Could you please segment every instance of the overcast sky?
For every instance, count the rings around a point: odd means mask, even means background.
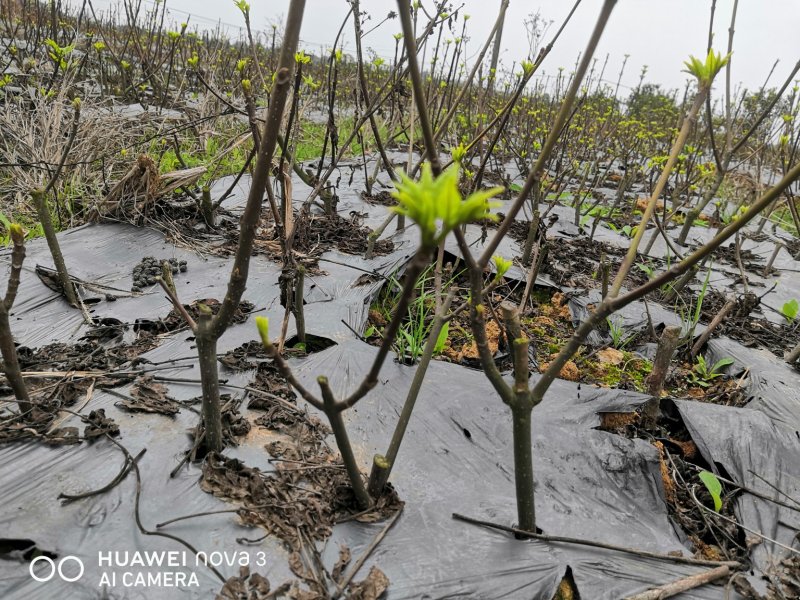
[[[648,66],[647,80],[671,88],[682,88],[688,76],[681,72],[684,60],[691,54],[702,57],[705,53],[711,0],[618,0],[597,52],[598,69],[609,55],[604,78],[615,83],[625,55],[630,54],[622,81],[623,85],[635,86],[643,64]],[[800,0],[739,0],[732,67],[732,81],[753,90],[760,87],[776,60],[780,60],[770,81],[773,86],[779,86],[800,58]],[[510,0],[501,47],[501,62],[508,67],[526,57],[528,45],[523,22],[530,13],[538,10],[544,20],[553,21],[549,34],[554,33],[573,4],[573,0]],[[601,0],[583,0],[570,23],[542,67],[544,74],[555,74],[559,67],[572,68],[592,29],[601,5]],[[303,45],[311,51],[331,44],[349,7],[346,0],[307,0],[301,35]],[[201,27],[211,27],[217,19],[230,26],[242,26],[243,19],[231,0],[165,0],[176,22],[184,21],[191,14],[191,22]],[[453,0],[455,8],[463,4],[462,12],[469,14],[467,57],[477,54],[496,18],[500,0]],[[253,26],[264,31],[286,14],[289,0],[250,0]],[[395,45],[392,35],[400,31],[399,18],[386,23],[365,38],[365,46],[390,59]],[[725,51],[734,0],[717,0],[714,48]],[[396,0],[361,0],[361,7],[373,16],[364,29],[369,30],[396,7]],[[353,49],[352,22],[347,25],[346,49]],[[93,0],[95,8],[107,7],[116,0]],[[430,10],[434,0],[424,0],[423,4]]]

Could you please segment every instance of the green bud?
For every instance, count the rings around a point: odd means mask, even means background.
[[[10,235],[13,242],[16,245],[22,244],[24,240],[24,231],[20,225],[16,223],[12,223],[9,228],[10,230]]]
[[[261,316],[256,316],[255,319],[257,328],[263,344],[266,348],[272,345],[269,339],[269,318]]]

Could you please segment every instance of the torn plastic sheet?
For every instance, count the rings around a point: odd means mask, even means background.
[[[675,400],[675,402],[697,448],[716,473],[759,493],[791,505],[793,499],[800,498],[800,443],[797,432],[777,424],[763,412],[746,408],[741,409],[696,402]],[[756,568],[746,577],[759,593],[766,593],[767,581],[763,574],[773,574],[789,551],[756,535],[761,534],[786,546],[793,547],[795,538],[800,528],[800,506],[791,509],[749,493],[743,493],[736,499],[735,512],[738,521],[751,530],[744,532],[747,544],[751,549],[750,557]]]
[[[732,358],[735,364],[730,368],[735,373],[746,373],[745,385],[750,400],[745,407],[765,413],[773,422],[795,433],[798,464],[800,464],[800,372],[765,350],[748,348],[737,342],[725,337],[709,340],[708,348],[709,362],[713,364],[721,359]]]
[[[703,568],[636,558],[613,552],[525,541],[450,519],[452,511],[511,525],[515,519],[510,414],[493,392],[482,373],[435,360],[426,379],[392,479],[407,507],[362,570],[378,565],[390,579],[388,598],[550,598],[569,566],[579,589],[597,599],[612,599],[691,574]],[[656,450],[647,443],[596,430],[600,411],[629,411],[648,399],[644,395],[556,381],[534,416],[537,523],[547,533],[594,539],[650,551],[691,553],[669,521],[663,497]],[[92,445],[52,448],[37,443],[15,444],[0,448],[4,468],[0,473],[0,499],[5,509],[0,517],[4,537],[33,539],[42,550],[83,558],[87,572],[80,587],[50,581],[46,589],[29,577],[27,564],[0,559],[0,590],[3,598],[57,597],[99,598],[103,592],[97,585],[104,570],[98,563],[98,552],[184,549],[172,541],[139,534],[133,521],[134,475],[108,493],[61,507],[57,494],[93,489],[113,478],[121,463],[121,452],[102,439]],[[184,409],[175,417],[121,413],[110,394],[98,390],[85,411],[103,407],[121,426],[121,441],[133,455],[148,448],[138,465],[142,474],[141,518],[146,527],[177,516],[232,507],[198,489],[199,466],[185,468],[172,480],[168,475],[189,443],[183,432],[195,424],[197,415]],[[350,434],[359,463],[366,469],[374,452],[385,450],[414,369],[394,363],[386,365],[376,390],[347,414]],[[258,569],[276,585],[290,577],[286,552],[273,537],[251,547],[235,543],[237,537],[260,537],[257,532],[241,527],[230,513],[204,517],[165,528],[203,551],[245,551],[253,561],[263,551],[266,564]],[[302,381],[310,385],[318,374],[328,374],[335,391],[351,388],[366,371],[377,349],[354,339],[292,363]],[[117,598],[207,598],[221,586],[204,568],[199,568],[197,588],[114,588]],[[383,525],[350,523],[337,526],[321,552],[330,569],[340,543],[346,543],[356,557]],[[268,472],[264,429],[254,427],[238,447],[225,452]],[[190,354],[190,341],[176,339],[147,354],[152,358]],[[252,326],[233,326],[221,350],[253,336]],[[169,392],[179,400],[197,395],[199,387],[174,383]],[[721,598],[717,589],[704,587],[686,598]],[[244,377],[221,370],[221,377],[242,384]],[[175,370],[176,377],[195,378],[197,371]],[[221,567],[224,576],[233,575],[239,567]]]

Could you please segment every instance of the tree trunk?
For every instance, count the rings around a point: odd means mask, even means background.
[[[500,13],[498,20],[499,24],[495,33],[495,38],[492,53],[489,76],[488,89],[490,93],[493,88],[496,75],[496,71],[499,61],[499,55],[505,15],[509,2],[508,0],[502,0],[501,4]]]
[[[218,373],[216,359],[217,339],[209,330],[207,321],[201,317],[195,339],[198,352],[202,390],[202,417],[205,434],[203,446],[208,452],[220,452],[223,448],[222,429],[220,405]]]
[[[11,331],[8,312],[4,307],[0,307],[0,351],[2,352],[3,364],[2,366],[9,384],[13,391],[21,412],[26,412],[30,410],[32,406],[30,402],[30,398],[26,386],[22,377],[17,355],[16,349]]]
[[[725,176],[725,170],[719,171],[718,172],[714,182],[701,199],[697,206],[688,211],[677,241],[680,245],[685,245],[689,233],[692,226],[703,210],[713,198],[721,186]],[[725,166],[727,170],[727,160]],[[666,229],[666,223],[664,225]]]
[[[532,408],[525,407],[512,410],[515,478],[519,528],[531,532],[536,532],[532,457],[531,418]]]
[[[74,307],[78,307],[79,305],[74,287],[69,277],[68,271],[60,248],[47,204],[45,194],[43,190],[33,190],[32,195],[50,252],[58,275],[59,281],[63,289],[66,300]]]

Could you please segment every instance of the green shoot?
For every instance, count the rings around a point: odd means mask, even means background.
[[[723,358],[712,365],[708,364],[702,355],[697,355],[697,361],[690,372],[688,376],[691,383],[700,387],[706,388],[710,386],[713,380],[723,376],[722,369],[734,363],[733,359],[729,358]]]
[[[392,195],[398,200],[398,206],[393,209],[399,214],[407,216],[420,227],[423,247],[432,250],[455,228],[468,223],[486,219],[497,220],[497,216],[491,213],[490,209],[499,205],[495,203],[489,203],[489,199],[503,191],[503,187],[496,187],[471,193],[465,200],[458,189],[459,167],[456,163],[434,179],[430,165],[426,163],[422,168],[420,180],[415,182],[400,172],[401,181],[397,183]]]
[[[683,63],[686,67],[685,72],[692,74],[698,79],[698,85],[702,88],[709,89],[714,79],[721,69],[729,62],[731,55],[730,53],[724,57],[719,53],[714,52],[712,48],[709,51],[704,62],[694,56],[690,56],[689,60]]]
[[[708,471],[702,471],[698,474],[701,480],[712,497],[714,504],[714,509],[718,514],[722,507],[722,498],[721,500],[722,487],[718,478],[712,473]]]
[[[626,335],[622,324],[607,317],[606,320],[611,338],[611,343],[613,348],[620,350],[622,349],[630,343],[636,338],[636,333]]]
[[[780,310],[781,313],[790,323],[796,320],[800,311],[800,304],[797,299],[793,299],[785,303],[784,303]]]

